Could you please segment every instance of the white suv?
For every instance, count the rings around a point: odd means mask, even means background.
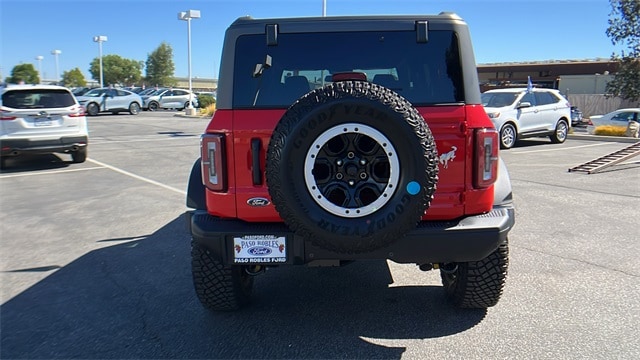
[[[153,111],[170,108],[182,110],[187,107],[191,98],[193,108],[198,106],[197,96],[188,90],[180,89],[161,88],[150,94],[142,96],[143,102],[143,109],[146,110]]]
[[[557,90],[549,89],[510,88],[485,91],[481,96],[482,103],[487,113],[499,131],[501,148],[506,149],[511,148],[519,138],[548,136],[553,143],[561,143],[565,141],[571,125],[571,105]]]
[[[15,156],[26,153],[46,154],[51,153],[67,153],[71,155],[73,162],[78,163],[85,162],[87,155],[88,134],[85,110],[78,102],[69,89],[60,86],[44,85],[11,85],[2,89],[2,94],[0,102],[0,157],[2,167],[8,157]]]

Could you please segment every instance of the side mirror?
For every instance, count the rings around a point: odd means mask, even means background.
[[[519,103],[517,107],[518,109],[530,107],[532,106],[530,102],[522,102],[520,103]]]

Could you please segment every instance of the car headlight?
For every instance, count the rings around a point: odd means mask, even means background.
[[[500,112],[490,112],[486,114],[490,117],[488,118],[494,119],[499,117],[500,116]]]

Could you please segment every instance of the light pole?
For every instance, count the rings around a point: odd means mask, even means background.
[[[56,84],[59,84],[59,79],[60,81],[59,74],[59,63],[58,59],[61,52],[60,50],[54,50],[50,53],[55,56],[56,74]]]
[[[189,92],[190,90],[188,107],[185,110],[186,115],[195,115],[195,110],[192,106],[192,84],[191,61],[191,19],[196,19],[201,17],[199,10],[190,10],[178,13],[178,19],[187,21],[188,27],[188,70]]]
[[[322,5],[322,16],[325,17],[326,15],[326,0],[323,0]]]
[[[40,55],[39,55],[35,58],[38,62],[38,67],[39,83],[42,83],[42,75],[41,64],[44,57]]]
[[[92,41],[100,43],[99,44],[99,62],[100,82],[100,86],[102,89],[103,85],[103,68],[102,57],[103,59],[102,52],[102,43],[107,41],[107,36],[103,36],[102,35],[98,36],[94,36]]]

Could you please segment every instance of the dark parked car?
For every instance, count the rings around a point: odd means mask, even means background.
[[[581,110],[580,110],[575,106],[571,106],[571,118],[572,126],[574,126],[582,123],[583,119],[583,115]]]

